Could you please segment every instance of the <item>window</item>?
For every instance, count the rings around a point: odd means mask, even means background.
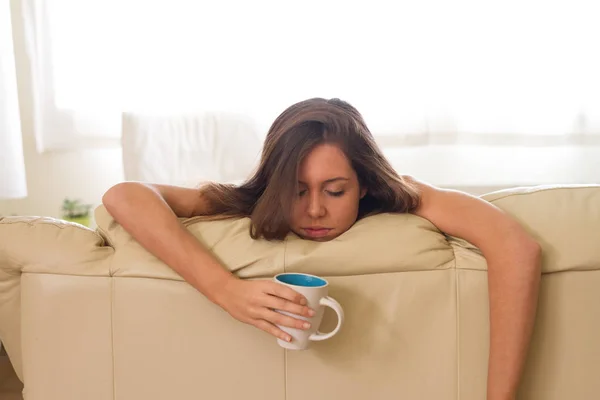
[[[27,0],[26,19],[35,74],[37,133],[41,150],[79,146],[100,146],[118,143],[121,110],[226,110],[250,115],[265,127],[289,104],[310,97],[341,97],[356,106],[363,114],[382,147],[391,154],[407,153],[396,159],[398,166],[408,153],[424,152],[415,159],[450,154],[451,164],[465,162],[464,153],[477,155],[470,162],[480,163],[490,154],[505,152],[498,161],[505,160],[518,148],[555,148],[539,152],[540,162],[556,156],[557,150],[600,146],[600,61],[595,50],[600,27],[595,18],[594,1],[508,1],[494,3],[465,0],[452,1],[434,0],[392,2],[377,0],[361,2],[307,0],[301,3],[267,0],[243,1]]]

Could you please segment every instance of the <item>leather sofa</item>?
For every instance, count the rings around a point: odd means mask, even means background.
[[[377,399],[480,400],[485,398],[489,325],[486,264],[478,250],[465,241],[445,236],[427,221],[413,215],[380,215],[363,219],[342,236],[328,243],[307,242],[291,235],[283,242],[253,241],[248,234],[248,220],[202,221],[195,217],[181,222],[220,258],[223,264],[245,279],[269,278],[282,271],[298,271],[324,276],[330,281],[330,294],[344,306],[346,320],[338,336],[323,342],[315,342],[308,351],[283,350],[269,335],[237,321],[209,301],[133,240],[101,206],[96,211],[97,230],[46,217],[6,217],[0,220],[0,337],[24,386],[26,400],[70,400],[237,399],[260,400]],[[597,399],[600,387],[600,185],[517,188],[482,196],[518,219],[539,242],[543,250],[543,275],[538,315],[532,345],[518,399],[534,400]],[[321,331],[331,329],[336,321],[334,314],[326,312]]]

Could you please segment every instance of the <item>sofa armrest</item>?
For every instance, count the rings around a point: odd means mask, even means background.
[[[46,217],[0,217],[0,337],[20,379],[22,379],[21,338],[21,315],[20,282],[22,273],[44,273],[94,276],[109,276],[111,257],[114,249],[107,246],[103,238],[95,232],[80,225]]]

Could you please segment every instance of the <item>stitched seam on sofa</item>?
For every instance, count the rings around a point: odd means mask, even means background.
[[[54,222],[45,220],[41,217],[31,221],[20,220],[12,221],[6,221],[6,218],[0,219],[0,225],[15,225],[22,224],[34,228],[38,225],[51,225],[57,228],[62,230],[67,229],[75,229],[83,232],[90,233],[101,240],[101,243],[97,247],[103,247],[106,243],[105,238],[97,232],[88,228],[73,223],[67,222]]]
[[[545,272],[542,274],[543,276],[548,275],[552,275],[564,273],[580,273],[591,272],[600,271],[600,264],[596,267],[598,268],[590,269],[584,269],[578,268],[563,270]]]
[[[67,225],[70,223],[66,222],[64,223],[45,220],[41,217],[33,220],[25,220],[21,219],[13,220],[7,220],[7,218],[0,219],[0,224],[5,225],[10,225],[23,224],[27,225],[32,226],[43,224],[48,225],[52,225],[61,229],[68,227],[73,227],[80,230],[89,231],[89,229],[76,225]]]
[[[112,270],[106,275],[90,274],[88,275],[71,273],[55,272],[39,272],[31,271],[25,272],[22,274],[56,275],[67,276],[90,277],[107,277],[123,279],[144,279],[161,280],[184,283],[187,284],[184,279],[160,277],[136,276],[127,276],[115,275]],[[369,276],[391,274],[411,273],[420,272],[425,273],[447,271],[454,268],[446,267],[448,268],[443,268],[428,270],[413,270],[391,271],[368,273],[344,274],[321,274],[321,276],[325,278],[346,277]],[[255,278],[268,278],[272,275],[264,275],[266,276],[252,277]],[[557,271],[552,273],[575,271],[575,270],[569,270],[567,271]],[[488,271],[474,269],[474,271],[486,272]],[[582,272],[589,271],[595,271],[593,270],[577,270]],[[468,270],[466,267],[462,270]],[[600,270],[600,265],[597,269]]]
[[[550,271],[544,271],[541,275],[549,275],[562,273],[569,272],[585,272],[596,271],[600,270],[600,263],[595,267],[589,268],[577,267],[566,269]],[[470,271],[486,273],[489,271],[486,269],[481,269],[465,267],[460,267],[456,268],[464,271]]]
[[[455,337],[456,343],[455,347],[456,351],[456,399],[460,400],[460,304],[459,271],[456,253],[453,247],[451,245],[454,256],[454,263],[455,285],[455,301],[456,321],[455,319],[456,326],[455,331],[456,339]]]
[[[420,269],[396,271],[387,271],[368,273],[356,273],[350,274],[346,273],[336,274],[318,274],[324,278],[347,277],[368,276],[392,274],[410,273],[421,272],[425,273],[434,272],[441,272],[450,270],[455,268],[447,267],[445,268],[441,268],[429,270],[420,270]],[[151,277],[138,275],[134,276],[118,275],[111,274],[110,277],[125,279],[129,278],[138,279],[146,279],[165,280],[169,281],[186,283],[185,279],[179,278],[157,277]],[[272,274],[268,274],[249,278],[251,279],[264,278],[266,279],[272,278]],[[447,262],[443,264],[448,264],[451,262]],[[63,275],[69,275],[68,273]]]
[[[110,308],[111,340],[111,348],[112,370],[112,380],[113,396],[113,400],[117,400],[116,389],[116,382],[115,384],[116,376],[115,347],[114,335],[115,325],[114,327],[115,321],[114,317],[115,305],[115,278],[113,275],[113,266],[115,259],[116,249],[115,249],[109,261],[108,272],[111,279],[110,294]]]
[[[113,277],[109,274],[77,274],[73,273],[53,272],[45,272],[29,271],[25,271],[27,272],[22,272],[22,274],[28,274],[45,275],[66,276],[87,277]]]
[[[470,267],[458,267],[455,269],[460,270],[470,271],[483,272],[488,272],[488,270],[486,269],[482,269]]]
[[[530,195],[550,191],[562,191],[566,190],[570,191],[577,190],[589,190],[591,189],[600,190],[600,185],[588,185],[590,186],[559,187],[554,187],[534,189],[530,191],[521,193],[509,193],[497,198],[488,201],[492,203],[503,199],[511,197],[518,196]]]
[[[110,304],[111,310],[110,308],[111,338],[111,348],[112,370],[112,382],[113,400],[116,400],[117,397],[116,392],[116,386],[115,382],[116,370],[115,354],[114,335],[114,312],[115,306],[114,302],[115,294],[115,279],[111,276],[110,296],[111,296],[110,300]]]
[[[49,217],[41,217],[30,220],[17,219],[15,220],[10,220],[9,221],[7,217],[0,219],[0,224],[8,225],[15,224],[25,224],[30,226],[41,225],[52,225],[57,227],[63,229],[71,228],[91,233],[97,236],[99,236],[94,230],[72,222],[60,220]]]
[[[284,400],[287,400],[288,396],[288,368],[287,357],[288,351],[287,349],[283,349],[284,367],[284,383],[283,381],[284,387]]]

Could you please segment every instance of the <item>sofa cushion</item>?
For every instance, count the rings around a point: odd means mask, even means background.
[[[375,273],[432,270],[452,268],[486,270],[486,262],[477,248],[462,239],[446,236],[428,221],[412,214],[381,214],[360,220],[348,231],[332,241],[322,243],[304,240],[291,233],[283,242],[250,239],[248,218],[214,221],[207,221],[200,218],[180,219],[186,227],[231,270],[245,278],[267,277],[283,271],[298,271],[326,276],[371,274]],[[598,243],[600,228],[600,185],[517,188],[491,193],[482,197],[516,218],[541,244],[544,258],[543,273],[571,270],[600,269],[600,247]],[[96,211],[97,228],[116,251],[110,274],[118,276],[143,276],[181,280],[177,274],[143,249],[108,213],[102,205]]]
[[[519,221],[538,241],[542,247],[543,263],[543,272],[548,273],[572,270],[583,270],[600,269],[600,185],[556,185],[552,186],[544,186],[515,188],[487,194],[483,198],[507,212]]]
[[[451,267],[453,260],[453,251],[445,236],[425,219],[409,214],[398,215],[382,214],[359,220],[349,231],[329,242],[321,243],[303,240],[291,233],[284,241],[253,240],[249,235],[250,220],[246,218],[214,221],[207,221],[200,218],[182,219],[183,224],[228,268],[244,278],[268,277],[285,270],[294,270],[326,275],[356,275],[372,273],[428,270]],[[96,219],[99,230],[116,250],[112,273],[118,276],[147,276],[171,279],[180,279],[177,274],[147,252],[118,224],[113,220],[104,207],[96,208]]]
[[[329,276],[342,276],[394,272],[421,271],[452,268],[454,264],[454,252],[445,235],[427,220],[412,214],[378,214],[360,220],[349,230],[332,241],[326,242],[317,242],[304,240],[294,235],[289,235],[286,245],[285,258],[285,266],[286,270]]]
[[[283,271],[283,243],[260,240],[252,240],[249,235],[249,219],[235,219],[215,221],[201,221],[197,218],[182,218],[181,221],[198,240],[215,255],[224,266],[241,277],[250,278],[267,277]],[[111,268],[111,275],[126,277],[148,277],[164,279],[183,280],[177,273],[147,251],[124,230],[112,217],[102,205],[95,210],[95,216],[98,231],[115,250],[115,255]]]

